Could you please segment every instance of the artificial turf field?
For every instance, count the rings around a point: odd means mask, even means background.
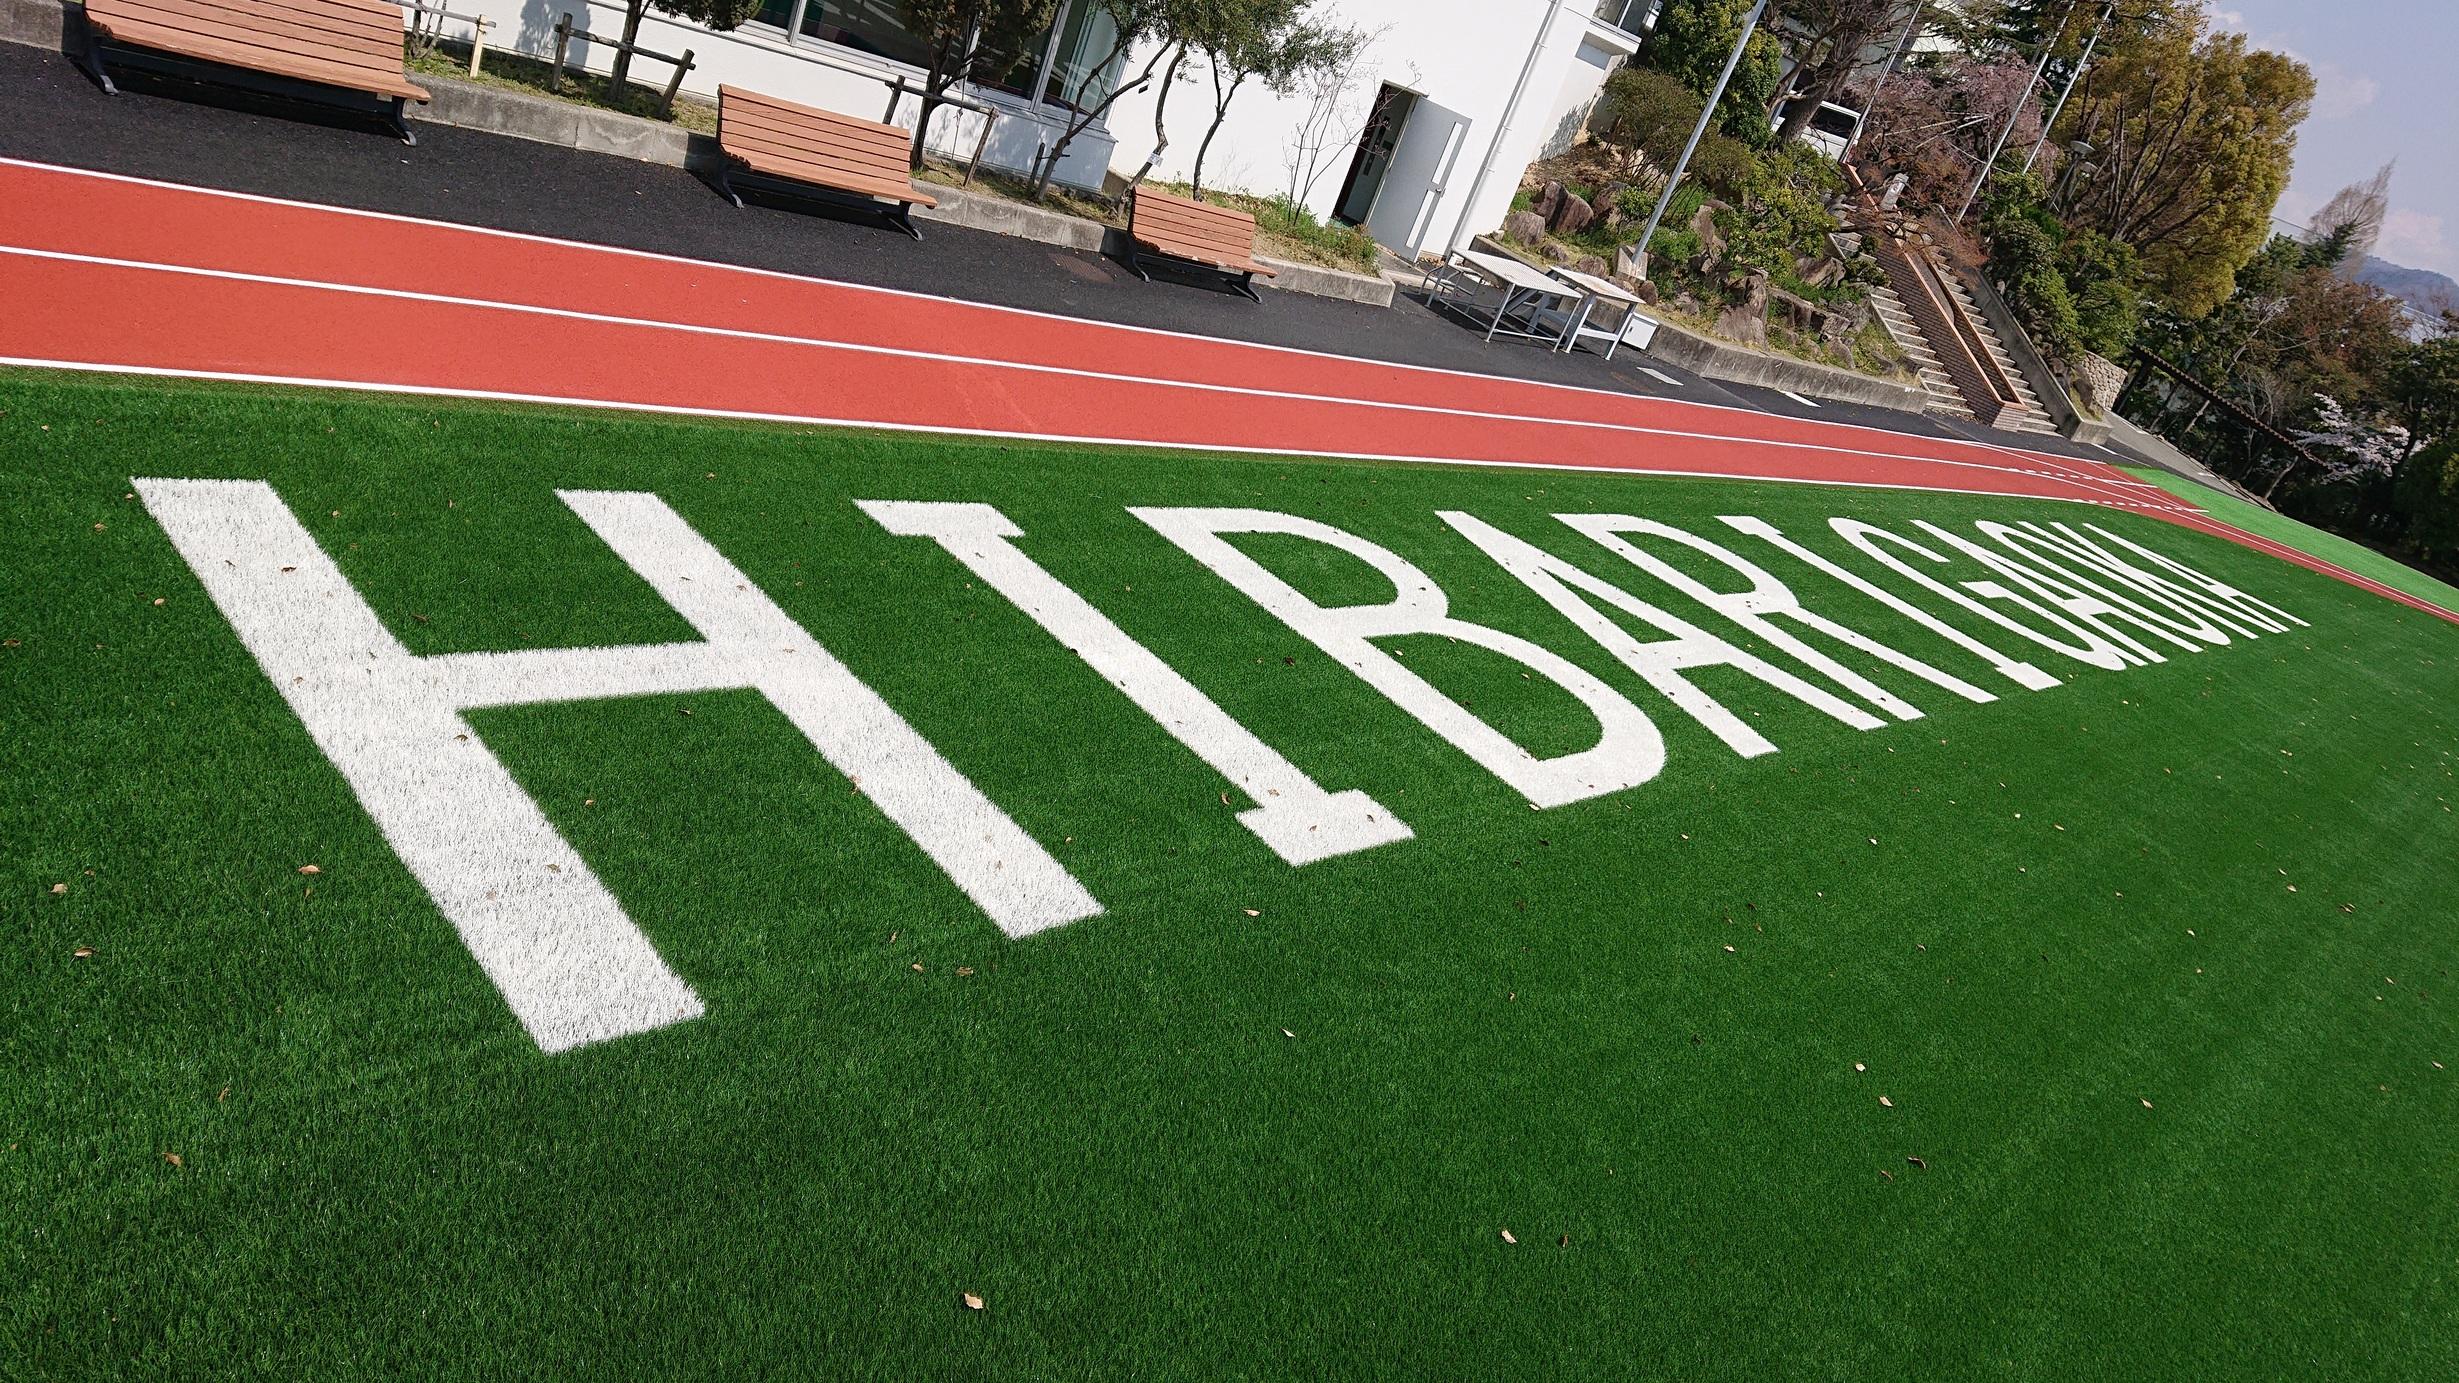
[[[1801,486],[1069,448],[25,373],[0,374],[1,894],[8,902],[0,1367],[13,1377],[772,1377],[2450,1377],[2459,1361],[2459,1041],[2444,993],[2459,952],[2459,627],[2229,543],[2133,515],[2039,501]],[[691,641],[695,632],[555,492],[651,491],[843,663],[1099,900],[1102,915],[1013,939],[753,690],[478,709],[467,720],[706,1008],[694,1019],[549,1054],[532,1038],[134,493],[135,476],[265,480],[412,654]],[[1399,552],[1448,592],[1453,613],[1572,659],[1649,714],[1666,748],[1652,781],[1542,811],[1146,524],[1128,506],[1256,507],[1315,518]],[[1996,694],[1983,705],[1826,643],[1926,717],[1859,732],[1727,667],[1690,674],[1781,752],[1740,757],[1435,515],[1470,513],[1834,690],[1835,685],[1553,519],[1555,513],[1634,513],[1724,541],[1837,620]],[[1862,560],[1827,530],[1836,514],[1884,525],[2094,522],[2272,602],[2307,625],[2109,672],[2017,642]],[[1244,796],[929,538],[894,536],[854,503],[882,498],[995,504],[1032,558],[1328,790],[1363,789],[1414,838],[1292,868],[1238,823]],[[1536,756],[1585,750],[1599,728],[1572,696],[1481,649],[1416,635],[1381,645]],[[1718,521],[1752,515],[2062,679],[2026,692],[1927,630]],[[1387,601],[1393,589],[1354,559],[1298,538],[1236,543],[1322,605]]]

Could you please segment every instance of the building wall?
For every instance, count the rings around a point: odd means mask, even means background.
[[[789,45],[780,31],[749,26],[720,34],[652,10],[645,16],[636,42],[654,51],[678,55],[689,49],[696,60],[681,89],[714,102],[720,84],[744,87],[783,99],[877,120],[887,114],[892,82],[902,75],[910,88],[920,88],[921,70],[840,45],[806,41]],[[552,56],[554,27],[560,15],[571,13],[577,27],[608,37],[621,35],[624,7],[599,0],[450,0],[454,12],[481,14],[495,21],[488,46],[538,57]],[[1001,110],[983,157],[986,167],[1020,172],[1030,167],[1040,148],[1055,141],[1065,128],[1058,114],[999,92],[967,92],[970,97]],[[1109,136],[1098,124],[1076,139],[1056,174],[1058,181],[1098,189],[1113,155]],[[970,157],[982,132],[983,117],[970,112],[943,109],[933,120],[932,150],[960,161]],[[571,60],[598,74],[610,70],[615,52],[607,46],[574,43]],[[672,73],[667,64],[636,59],[635,79],[660,88]],[[907,94],[890,122],[911,127],[919,107],[918,96]],[[466,36],[468,25],[447,20],[447,36]]]
[[[1425,252],[1438,253],[1499,225],[1527,165],[1549,149],[1567,146],[1604,76],[1607,61],[1634,48],[1636,40],[1594,22],[1591,0],[1326,0],[1322,13],[1346,25],[1378,33],[1358,80],[1344,93],[1336,129],[1346,137],[1324,152],[1311,182],[1290,167],[1295,134],[1310,106],[1303,94],[1283,96],[1251,83],[1239,92],[1204,161],[1205,184],[1253,193],[1288,193],[1322,218],[1330,215],[1351,162],[1358,133],[1383,82],[1415,90],[1426,100],[1471,122],[1431,219]],[[1158,178],[1188,181],[1211,111],[1209,73],[1200,60],[1193,60],[1165,105],[1169,145],[1154,170]],[[1159,82],[1120,99],[1106,122],[1116,142],[1112,171],[1131,175],[1154,149]],[[1506,127],[1504,114],[1528,64],[1527,86]],[[1387,195],[1417,196],[1422,188],[1387,188]],[[1146,54],[1137,54],[1129,70],[1139,69]]]
[[[1606,74],[1637,40],[1593,19],[1595,0],[1322,0],[1321,11],[1336,21],[1377,35],[1357,80],[1341,94],[1330,140],[1307,175],[1290,168],[1294,136],[1310,105],[1304,94],[1280,95],[1251,82],[1239,92],[1204,164],[1207,185],[1259,193],[1289,193],[1320,216],[1329,217],[1355,153],[1357,136],[1383,82],[1406,87],[1469,125],[1428,217],[1422,250],[1439,253],[1500,224],[1526,165],[1573,142]],[[838,44],[787,41],[781,32],[749,26],[722,34],[650,11],[637,41],[656,51],[696,56],[682,90],[713,101],[720,84],[739,85],[792,101],[911,126],[920,101],[909,91],[890,115],[891,82],[920,87],[920,70]],[[1108,174],[1129,175],[1152,153],[1159,79],[1119,99],[1105,119],[1076,138],[1056,174],[1060,182],[1098,190]],[[552,53],[554,23],[566,11],[585,29],[608,36],[620,34],[624,10],[608,0],[454,0],[454,9],[494,19],[489,46],[541,57]],[[1022,172],[1065,130],[1062,113],[999,92],[966,93],[1000,110],[982,158],[993,169]],[[1188,61],[1165,107],[1170,143],[1155,172],[1166,179],[1187,180],[1211,113],[1209,71],[1200,58]],[[984,117],[943,109],[934,119],[932,149],[958,161],[972,155]],[[614,54],[604,44],[575,43],[571,59],[595,73],[609,70]],[[643,59],[634,71],[645,84],[662,85],[671,69]],[[1430,184],[1387,186],[1387,194],[1417,203]],[[1151,53],[1131,53],[1126,71],[1139,72]],[[1527,80],[1516,109],[1509,109],[1525,68]],[[447,34],[465,34],[467,25],[447,21]]]

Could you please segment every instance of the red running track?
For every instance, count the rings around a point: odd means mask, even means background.
[[[2027,496],[2137,510],[2235,540],[2459,622],[2430,604],[2215,521],[2111,466],[2035,452],[1710,406],[1133,328],[671,257],[0,160],[0,341],[0,359],[15,363],[251,379],[842,424],[1111,443],[1827,483]]]

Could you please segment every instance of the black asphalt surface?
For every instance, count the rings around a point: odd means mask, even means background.
[[[114,74],[123,94],[106,96],[60,52],[0,41],[0,156],[642,250],[1145,327],[1873,426],[1908,434],[1957,437],[2107,461],[2109,454],[2063,441],[1845,403],[1806,404],[1775,391],[1708,380],[1626,347],[1610,363],[1592,354],[1556,355],[1524,342],[1494,341],[1406,293],[1389,309],[1267,289],[1260,304],[1211,288],[1159,280],[1147,283],[1108,257],[925,221],[920,244],[875,218],[756,203],[737,210],[693,172],[413,120],[419,144],[406,147],[368,119],[188,83]]]

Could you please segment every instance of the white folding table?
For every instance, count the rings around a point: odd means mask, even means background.
[[[1476,318],[1449,300],[1435,285],[1438,274],[1447,287],[1465,267],[1485,283],[1502,289],[1502,297],[1487,325],[1486,338],[1490,341],[1498,335],[1518,336],[1547,342],[1559,350],[1586,290],[1551,277],[1513,258],[1474,250],[1460,250],[1427,280],[1435,305],[1451,307],[1473,322]],[[1565,327],[1561,332],[1541,328],[1537,320],[1539,307],[1548,303],[1561,304]],[[1528,329],[1506,329],[1503,324],[1517,308],[1529,316]]]
[[[1583,296],[1563,336],[1559,349],[1565,352],[1573,351],[1581,340],[1604,341],[1604,357],[1609,360],[1618,346],[1631,338],[1635,327],[1641,332],[1633,343],[1645,350],[1657,323],[1640,312],[1642,301],[1633,292],[1609,280],[1557,265],[1548,272],[1554,277],[1581,290]],[[1589,322],[1599,304],[1612,308],[1618,314],[1611,330],[1589,326]]]

